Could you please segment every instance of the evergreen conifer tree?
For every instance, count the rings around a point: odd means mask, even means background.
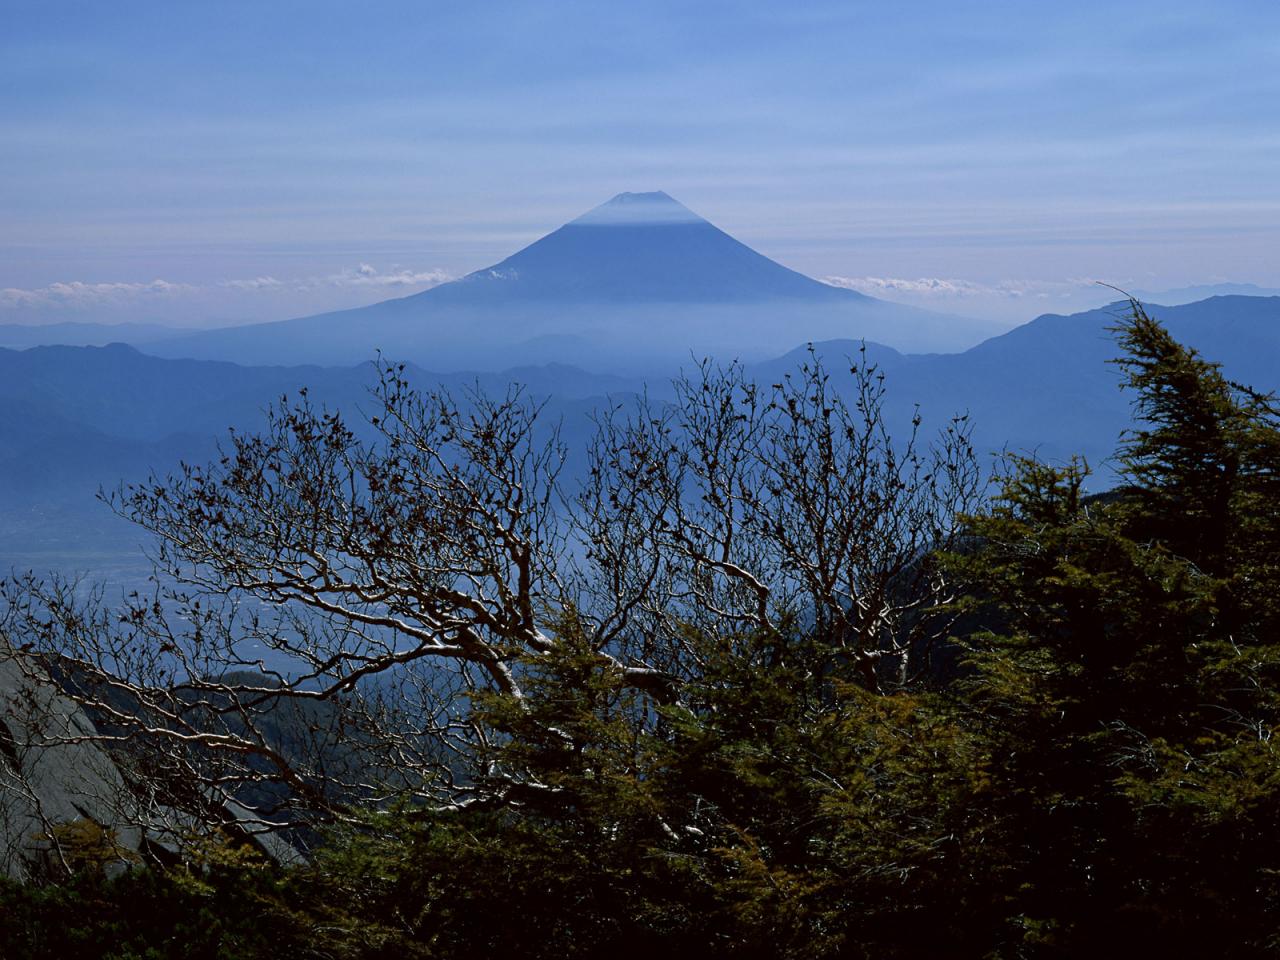
[[[988,820],[1001,837],[1011,938],[1052,956],[1089,949],[1163,951],[1171,955],[1244,954],[1273,946],[1280,851],[1271,826],[1280,812],[1280,769],[1271,739],[1280,717],[1276,610],[1277,448],[1280,432],[1271,400],[1228,382],[1216,367],[1182,346],[1136,302],[1118,332],[1139,426],[1121,446],[1122,489],[1106,498],[1086,497],[1082,463],[1059,468],[1015,458],[996,505],[972,523],[977,549],[954,560],[975,585],[973,602],[993,626],[971,638],[975,674],[963,685],[988,740],[997,781]]]

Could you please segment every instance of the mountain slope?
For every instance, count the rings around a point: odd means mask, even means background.
[[[883,370],[897,433],[908,428],[909,414],[917,403],[932,427],[954,413],[969,413],[978,450],[985,456],[1006,449],[1059,459],[1082,453],[1099,472],[1097,483],[1105,485],[1112,481],[1106,461],[1113,455],[1119,434],[1130,426],[1130,396],[1120,390],[1121,372],[1112,362],[1120,353],[1110,330],[1127,311],[1127,303],[1116,304],[1071,316],[1047,314],[957,355],[911,356],[873,346],[867,356]],[[1146,305],[1149,313],[1167,325],[1173,335],[1221,366],[1228,377],[1264,391],[1280,389],[1280,297],[1224,296],[1179,306]],[[856,356],[860,343],[834,340],[816,346],[830,368],[841,370],[847,357]],[[800,359],[795,352],[758,368],[761,379],[774,378]]]

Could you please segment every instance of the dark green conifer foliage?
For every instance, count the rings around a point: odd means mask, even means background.
[[[1224,952],[1237,956],[1274,946],[1279,852],[1271,825],[1280,813],[1280,776],[1271,736],[1280,718],[1276,608],[1277,445],[1280,435],[1271,401],[1227,382],[1215,367],[1179,345],[1135,302],[1130,317],[1118,330],[1139,427],[1122,446],[1120,464],[1127,484],[1118,496],[1092,500],[1084,495],[1085,468],[1076,462],[1059,469],[1016,457],[994,508],[972,522],[979,548],[953,562],[974,583],[976,602],[999,627],[971,638],[975,672],[963,689],[978,713],[999,785],[989,815],[1003,837],[1011,938],[1046,954],[1139,950],[1185,956]]]
[[[1116,362],[1125,370],[1125,386],[1136,393],[1134,408],[1141,425],[1121,444],[1120,459],[1131,488],[1130,533],[1137,539],[1149,534],[1208,576],[1222,580],[1221,613],[1228,631],[1257,617],[1274,618],[1276,550],[1280,545],[1280,415],[1273,398],[1228,381],[1218,368],[1178,342],[1135,301],[1129,321],[1116,329],[1126,356]]]

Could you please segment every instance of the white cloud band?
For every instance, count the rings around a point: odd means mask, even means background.
[[[191,294],[217,289],[249,294],[260,293],[285,293],[314,290],[325,287],[352,288],[426,288],[455,279],[451,275],[440,269],[420,270],[397,268],[384,272],[367,263],[361,263],[355,268],[328,275],[283,280],[267,275],[246,279],[229,279],[203,284],[177,283],[160,279],[144,282],[103,282],[65,281],[34,288],[0,287],[0,309],[34,309],[83,308],[112,303],[122,303]]]
[[[9,288],[0,289],[0,307],[24,307],[88,305],[105,301],[129,299],[139,297],[167,296],[196,289],[190,286],[158,279],[145,283],[114,282],[90,283],[79,281],[57,282],[43,287],[31,289]]]
[[[923,298],[950,299],[971,297],[1017,299],[1044,298],[1067,295],[1097,285],[1091,279],[1070,279],[1061,281],[1005,280],[994,283],[985,283],[949,278],[898,278],[867,276],[861,277],[827,276],[820,279],[827,284],[873,295],[891,296],[895,294]]]

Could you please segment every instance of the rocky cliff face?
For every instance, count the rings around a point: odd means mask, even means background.
[[[85,713],[72,701],[60,693],[48,677],[33,661],[5,647],[0,647],[0,872],[16,879],[25,879],[66,855],[59,840],[84,822],[95,824],[109,835],[114,834],[122,851],[137,851],[142,845],[142,831],[132,825],[125,806],[133,805],[119,768],[100,746],[89,740],[96,732]]]
[[[82,865],[88,860],[108,871],[120,871],[151,857],[172,856],[182,839],[200,828],[189,817],[141,795],[102,744],[100,735],[84,711],[63,693],[37,662],[0,641],[0,875],[28,881]],[[292,847],[274,835],[259,833],[243,822],[235,828],[277,861],[288,862],[299,857]],[[227,821],[233,826],[244,817],[243,811],[227,810]]]

